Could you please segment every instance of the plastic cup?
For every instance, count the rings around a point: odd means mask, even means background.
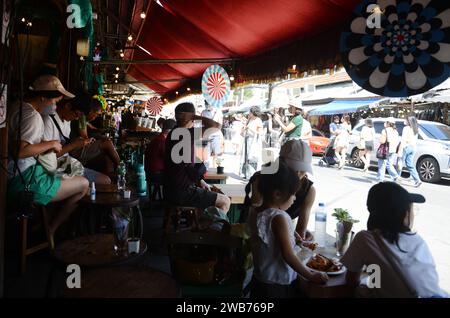
[[[124,199],[130,199],[131,195],[131,190],[124,190],[123,195]]]

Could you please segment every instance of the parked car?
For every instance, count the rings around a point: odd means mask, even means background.
[[[326,137],[325,134],[320,131],[316,129],[312,129],[312,137],[310,140],[310,148],[313,153],[313,155],[323,155],[327,146],[329,142],[329,138]]]
[[[441,123],[419,120],[419,139],[417,145],[417,151],[414,160],[417,170],[422,181],[433,183],[438,182],[443,177],[450,177],[450,127]],[[363,119],[353,128],[350,140],[350,146],[348,152],[352,163],[355,167],[362,168],[364,165],[359,158],[359,151],[358,146],[360,138],[359,138],[361,130],[364,125]],[[371,159],[371,165],[377,166],[376,150],[379,146],[380,135],[383,129],[386,118],[374,118],[373,122],[376,134],[375,147]],[[396,119],[396,127],[400,136],[404,127],[404,119]]]

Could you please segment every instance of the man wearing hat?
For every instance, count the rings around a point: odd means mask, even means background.
[[[197,207],[203,209],[212,206],[214,206],[228,213],[230,205],[230,200],[227,196],[211,191],[210,186],[202,179],[206,172],[206,168],[203,162],[199,162],[195,155],[195,144],[200,143],[200,140],[195,140],[194,125],[194,120],[202,120],[203,128],[212,133],[219,128],[219,124],[210,119],[195,115],[195,106],[191,103],[181,103],[175,109],[175,116],[177,125],[168,135],[166,141],[165,168],[164,197],[170,202],[179,206]],[[199,138],[207,138],[204,133],[199,133]]]
[[[285,134],[285,140],[296,139],[300,139],[302,135],[303,118],[302,113],[302,106],[300,101],[292,101],[288,103],[289,107],[289,112],[294,115],[291,121],[287,126],[281,121],[281,117],[277,114],[274,115],[274,120],[277,122],[281,129]]]

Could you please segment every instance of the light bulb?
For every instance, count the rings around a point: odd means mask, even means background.
[[[234,81],[235,79],[233,75],[230,76],[230,81]]]
[[[21,22],[26,22],[26,20],[27,19],[23,18],[22,17]]]
[[[118,82],[116,79],[115,81],[116,85]]]
[[[188,87],[187,90],[188,91],[192,90]]]
[[[124,57],[124,53],[122,51],[120,54],[121,59],[122,58]]]
[[[133,39],[132,35],[129,35],[128,37],[128,41],[132,41]]]
[[[116,71],[119,71],[121,69],[118,67],[116,67]]]
[[[141,19],[145,19],[146,18],[146,14],[143,10],[140,15]]]
[[[119,78],[119,74],[115,74],[115,78]]]

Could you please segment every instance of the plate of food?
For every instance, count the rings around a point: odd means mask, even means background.
[[[321,254],[317,254],[304,261],[304,263],[309,269],[320,272],[324,272],[330,276],[334,275],[338,275],[346,272],[346,267],[338,260],[333,258],[329,258]]]

